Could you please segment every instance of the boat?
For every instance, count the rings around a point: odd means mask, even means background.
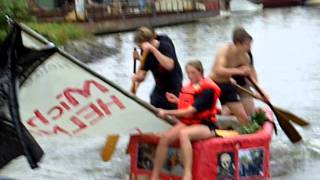
[[[252,179],[266,179],[270,178],[270,146],[273,130],[273,125],[271,121],[267,121],[263,124],[262,128],[253,134],[248,134],[240,135],[235,133],[231,133],[226,137],[214,137],[209,139],[193,142],[193,167],[192,172],[193,176],[192,180],[235,179],[233,180]],[[159,140],[158,136],[147,134],[136,134],[131,136],[128,149],[131,159],[131,180],[147,179],[151,174],[156,147]],[[183,173],[181,153],[179,147],[179,142],[177,141],[170,145],[167,156],[159,178],[166,180],[180,180]],[[268,119],[272,119],[272,112],[267,110]],[[223,133],[227,134],[229,130],[223,130]]]
[[[249,0],[252,2],[259,4],[263,4],[264,9],[265,8],[280,7],[295,6],[299,5],[303,5],[305,0]]]

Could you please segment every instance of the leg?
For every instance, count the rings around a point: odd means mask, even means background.
[[[255,106],[253,98],[251,97],[246,96],[246,97],[241,98],[241,101],[246,112],[248,116],[250,116],[254,114],[255,112]]]
[[[221,115],[231,115],[231,111],[230,110],[226,105],[222,105],[221,108]]]
[[[248,116],[250,116],[254,114],[255,112],[255,108],[254,99],[249,95],[245,93],[238,91],[238,92],[240,96],[241,103],[242,103],[245,110]],[[246,83],[243,87],[248,90],[251,91],[250,86],[247,84]]]
[[[227,105],[227,106],[233,114],[235,116],[236,116],[240,123],[240,124],[244,124],[248,123],[248,117],[246,112],[241,102],[230,102],[225,104]]]
[[[168,145],[173,141],[177,139],[181,130],[186,127],[187,127],[186,125],[180,122],[168,131],[163,134],[160,138],[160,140],[157,147],[156,152],[154,163],[153,172],[152,170],[151,180],[157,180],[162,167],[167,154]]]
[[[192,162],[193,158],[191,141],[194,140],[198,140],[208,138],[212,136],[212,135],[208,127],[204,125],[192,125],[181,130],[179,136],[180,143],[184,160],[184,173],[183,180],[192,180]]]

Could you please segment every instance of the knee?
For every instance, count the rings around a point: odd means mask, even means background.
[[[170,136],[166,134],[164,134],[160,136],[159,145],[168,145],[170,142]]]
[[[179,139],[180,141],[184,141],[189,140],[189,135],[187,131],[185,130],[181,130],[179,134]]]
[[[249,118],[244,112],[243,114],[240,114],[239,118],[238,116],[240,123],[241,124],[247,124],[249,122]]]

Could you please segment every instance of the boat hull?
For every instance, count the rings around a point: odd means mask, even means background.
[[[193,167],[192,172],[193,176],[192,180],[232,179],[236,180],[247,179],[266,179],[270,178],[269,166],[270,154],[270,146],[273,129],[272,123],[266,122],[260,130],[253,134],[241,135],[225,138],[212,138],[195,142],[193,144]],[[131,158],[131,179],[148,179],[152,169],[156,146],[159,140],[158,136],[152,135],[139,134],[131,136],[129,147],[129,151]],[[174,142],[169,148],[167,157],[160,175],[162,179],[173,180],[180,179],[183,173],[181,153],[179,147],[179,142]]]
[[[279,7],[294,6],[301,5],[303,4],[303,0],[262,0],[263,6],[266,8],[275,7]]]

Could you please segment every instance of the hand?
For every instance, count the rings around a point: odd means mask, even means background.
[[[152,51],[151,50],[154,48],[149,42],[145,42],[141,44],[141,49],[146,52]]]
[[[172,103],[176,104],[178,101],[177,95],[176,97],[174,94],[167,92],[166,91],[166,95],[165,93],[167,100],[171,103]]]
[[[137,74],[133,74],[131,78],[132,82],[139,82],[143,81],[140,76],[136,73]]]
[[[240,66],[239,68],[241,72],[241,75],[245,76],[249,76],[251,72],[251,67],[244,65],[246,66]]]
[[[141,59],[139,54],[137,50],[134,50],[133,54],[133,58],[136,60],[140,60]]]
[[[159,117],[163,119],[165,119],[167,116],[166,111],[164,109],[158,108],[158,114],[157,112],[158,117]]]

